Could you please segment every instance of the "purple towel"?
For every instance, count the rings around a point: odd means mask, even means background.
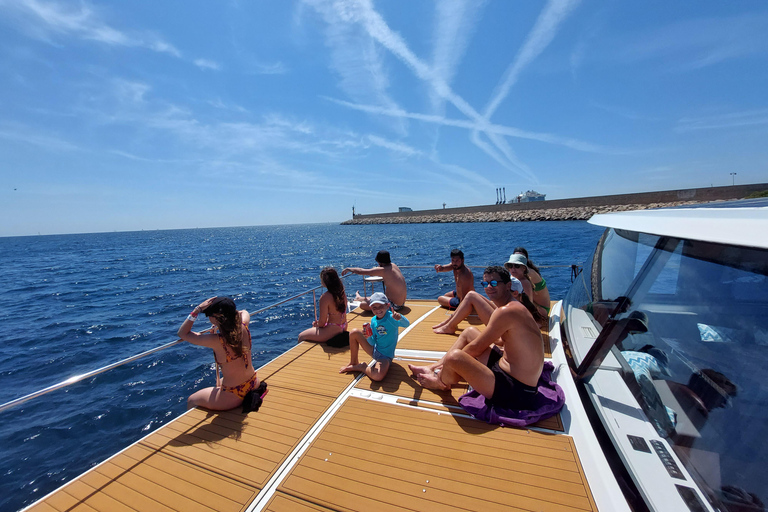
[[[561,410],[565,402],[563,389],[550,379],[554,366],[550,361],[546,361],[541,375],[538,382],[538,394],[535,399],[536,403],[535,410],[515,410],[505,409],[486,404],[486,400],[484,396],[474,390],[463,395],[459,398],[459,402],[463,409],[474,417],[491,424],[499,424],[503,426],[523,427],[555,415]]]

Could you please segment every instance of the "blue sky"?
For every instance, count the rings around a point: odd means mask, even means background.
[[[0,0],[0,236],[338,221],[349,219],[354,204],[358,213],[395,212],[399,206],[426,209],[495,203],[497,187],[505,187],[507,199],[530,188],[546,194],[549,199],[768,181],[768,3],[761,1],[646,2],[421,0],[362,1],[88,1]]]

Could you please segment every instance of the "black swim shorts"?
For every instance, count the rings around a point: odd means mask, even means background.
[[[513,410],[531,410],[536,407],[535,400],[538,393],[537,387],[527,385],[522,383],[502,370],[499,365],[499,361],[502,356],[502,352],[497,346],[493,346],[487,365],[494,373],[495,381],[494,393],[488,402],[493,405],[502,408]]]

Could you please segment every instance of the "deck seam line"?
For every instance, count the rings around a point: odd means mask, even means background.
[[[272,476],[248,507],[244,512],[260,512],[267,505],[279,486],[298,461],[301,456],[306,450],[319,433],[341,407],[346,400],[350,391],[365,374],[361,372],[342,392],[336,399],[313,425]]]
[[[312,442],[349,397],[352,391],[365,374],[361,372],[340,394],[337,398],[314,424],[272,476],[248,507],[244,512],[261,512],[268,503],[276,491],[278,486],[286,477]],[[408,326],[399,336],[404,336],[441,306],[436,306]],[[372,359],[371,365],[376,362]]]
[[[399,334],[398,340],[399,342],[400,337],[403,337],[409,333],[416,326],[424,320],[435,311],[441,308],[439,305],[434,307],[429,311],[410,324],[403,332]]]

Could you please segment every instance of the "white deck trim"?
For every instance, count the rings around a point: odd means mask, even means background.
[[[566,435],[572,438],[582,467],[598,510],[615,512],[631,510],[616,480],[593,430],[579,396],[578,390],[570,372],[560,333],[560,321],[562,310],[562,301],[558,301],[552,308],[550,314],[550,347],[552,351],[552,361],[556,369],[555,380],[565,393],[566,401],[560,413]]]

